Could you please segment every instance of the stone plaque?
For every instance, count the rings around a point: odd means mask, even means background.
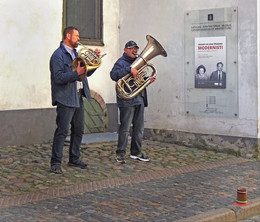
[[[238,91],[237,86],[238,82],[237,51],[237,8],[219,8],[217,9],[185,11],[185,86],[185,110],[188,115],[196,115],[218,117],[238,117]]]

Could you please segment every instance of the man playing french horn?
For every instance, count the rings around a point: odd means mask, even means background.
[[[120,116],[120,124],[118,132],[118,141],[115,160],[120,163],[125,163],[125,158],[126,150],[130,128],[132,123],[132,134],[130,150],[130,158],[143,161],[150,161],[149,157],[145,156],[142,152],[142,143],[144,124],[144,107],[148,106],[146,88],[145,88],[133,98],[127,99],[117,96],[117,104],[119,108]],[[120,79],[130,73],[132,74],[134,79],[137,79],[139,76],[139,71],[135,68],[129,66],[135,61],[139,47],[134,41],[130,41],[125,44],[124,52],[122,56],[117,60],[112,69],[110,73],[110,76],[112,80],[117,82]],[[150,78],[150,82],[155,82],[155,76],[154,78]]]
[[[52,96],[52,105],[57,106],[56,111],[57,115],[56,120],[57,127],[54,134],[52,149],[52,154],[50,163],[51,167],[51,172],[58,174],[62,173],[61,165],[62,161],[64,143],[68,133],[69,127],[71,123],[71,134],[69,150],[69,160],[68,165],[74,167],[79,167],[83,169],[87,167],[87,164],[80,160],[80,147],[84,130],[84,108],[82,96],[84,96],[89,100],[91,100],[90,90],[88,85],[88,81],[86,77],[91,75],[95,72],[96,67],[91,70],[87,69],[83,61],[83,59],[78,57],[78,54],[75,48],[78,47],[80,38],[78,29],[74,27],[66,27],[63,32],[63,41],[60,43],[60,47],[52,54],[50,61],[51,82]],[[96,49],[95,52],[100,57],[100,50]],[[76,61],[76,65],[72,66],[73,61]]]

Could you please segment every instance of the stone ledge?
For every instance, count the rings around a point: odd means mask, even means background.
[[[239,206],[231,205],[227,207],[209,211],[205,213],[199,214],[188,218],[182,219],[175,221],[176,222],[236,222],[260,214],[260,198],[255,198],[257,199],[250,200],[248,205],[243,206]]]
[[[250,217],[257,215],[259,215],[260,213],[260,198],[258,198],[254,199],[249,201],[248,200],[249,204],[242,207],[240,207],[240,209],[236,212],[237,218],[238,221],[243,220]]]
[[[238,137],[221,135],[207,134],[203,134],[188,132],[183,132],[171,130],[161,129],[150,129],[146,128],[144,131],[144,139],[167,142],[176,144],[188,147],[195,147],[200,149],[217,151],[218,152],[226,153],[247,158],[260,158],[260,148],[258,144],[259,143],[257,138]]]

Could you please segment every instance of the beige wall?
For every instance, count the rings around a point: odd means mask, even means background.
[[[2,33],[0,36],[1,48],[0,61],[1,59],[0,80],[0,85],[1,89],[0,98],[0,110],[10,110],[35,108],[50,107],[50,84],[49,79],[48,63],[51,52],[56,46],[60,38],[61,17],[62,7],[62,0],[48,0],[44,1],[30,0],[23,1],[15,0],[0,0],[0,12],[2,20],[0,24],[0,29]]]
[[[160,129],[165,129],[186,132],[213,134],[243,137],[257,137],[258,133],[258,87],[257,83],[258,79],[257,66],[257,0],[214,0],[210,1],[206,0],[145,0],[141,1],[137,0],[120,0],[120,48],[122,49],[125,42],[129,39],[133,39],[137,41],[141,49],[145,47],[146,43],[145,35],[149,34],[155,37],[165,48],[168,54],[168,58],[158,57],[154,58],[151,62],[157,67],[158,73],[156,82],[152,85],[148,87],[149,99],[149,106],[146,110],[145,123],[145,128]],[[184,69],[184,49],[185,45],[184,38],[184,13],[188,10],[195,10],[217,8],[224,8],[227,7],[238,7],[238,47],[238,98],[233,98],[238,100],[239,110],[239,116],[235,118],[209,118],[209,117],[186,115],[185,108]],[[128,10],[134,7],[134,10]]]
[[[148,87],[149,99],[149,106],[146,110],[145,121],[145,128],[164,129],[186,132],[212,134],[254,138],[258,138],[258,103],[259,91],[258,87],[259,63],[259,51],[257,56],[257,32],[259,36],[259,23],[257,27],[257,17],[259,21],[259,0],[133,0],[104,0],[103,10],[104,14],[104,47],[99,47],[102,52],[107,54],[103,59],[103,64],[89,80],[90,88],[98,93],[104,99],[105,103],[115,103],[115,96],[114,83],[110,78],[109,73],[113,65],[122,53],[125,42],[131,39],[137,41],[141,51],[147,44],[145,36],[149,34],[156,38],[164,47],[168,54],[167,58],[159,56],[151,61],[158,70],[157,81]],[[42,1],[36,0],[0,0],[0,9],[1,19],[0,28],[2,32],[0,36],[1,51],[0,58],[1,63],[0,76],[0,111],[5,114],[10,110],[14,111],[18,110],[45,109],[51,108],[51,99],[49,61],[51,54],[59,45],[61,39],[62,15],[63,0],[46,0]],[[238,7],[238,99],[239,113],[238,118],[212,118],[185,115],[184,80],[184,11],[189,10],[194,10],[216,8],[224,8],[227,7]],[[22,126],[18,127],[20,121],[19,117],[12,125],[13,129],[17,128],[23,130]],[[8,127],[9,121],[5,120],[5,126]],[[33,127],[39,126],[32,121]],[[53,115],[48,118],[53,120]],[[89,48],[96,48],[94,45]]]
[[[0,97],[0,111],[5,110],[48,108],[51,107],[51,94],[50,83],[49,60],[52,53],[58,47],[62,37],[61,37],[63,0],[46,0],[42,1],[36,0],[26,0],[22,1],[18,0],[0,0],[0,11],[1,17],[0,30],[2,30],[0,37],[1,50],[0,59],[1,63],[0,76],[0,86],[1,90]],[[109,1],[104,1],[104,47],[99,47],[102,51],[108,55],[103,58],[103,64],[89,80],[91,89],[99,93],[107,103],[115,102],[114,83],[110,80],[109,73],[115,60],[118,58],[118,23],[119,19],[118,14],[118,0],[113,0]]]
[[[257,37],[258,35],[257,42],[257,71],[259,76],[260,74],[260,0],[257,0],[257,19],[258,23],[257,30]],[[260,138],[260,117],[259,119],[260,115],[260,104],[258,101],[258,138]],[[259,87],[260,85],[260,79],[258,76],[258,85]],[[258,87],[258,95],[260,95],[260,88]]]
[[[103,22],[104,38],[104,47],[97,47],[101,49],[101,54],[105,53],[108,54],[102,58],[102,64],[98,70],[88,79],[90,84],[90,88],[100,94],[103,98],[106,103],[115,103],[116,99],[115,88],[115,83],[111,80],[110,76],[110,72],[115,62],[118,59],[119,53],[119,0],[103,0],[103,18],[104,24]],[[90,48],[94,49],[96,46]]]

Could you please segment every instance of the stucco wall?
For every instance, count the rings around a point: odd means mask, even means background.
[[[51,103],[50,74],[49,69],[49,60],[52,53],[59,45],[62,38],[62,22],[63,0],[46,0],[42,1],[36,0],[26,0],[22,1],[18,0],[0,0],[0,10],[1,18],[0,28],[3,32],[0,36],[1,51],[0,58],[1,63],[0,78],[0,85],[1,89],[0,98],[0,110],[34,109],[41,108],[51,108]],[[102,96],[106,103],[115,103],[114,84],[110,79],[109,73],[115,60],[118,58],[118,24],[119,18],[118,9],[119,5],[118,0],[112,0],[104,2],[103,18],[104,22],[104,47],[99,47],[102,53],[108,53],[103,59],[103,64],[89,80],[91,89],[97,92]]]
[[[43,1],[31,0],[22,1],[16,0],[4,1],[6,0],[0,0],[0,10],[1,18],[0,28],[2,32],[0,36],[1,48],[0,61],[1,59],[0,82],[1,91],[0,96],[0,110],[35,109],[33,108],[51,107],[50,92],[50,88],[49,59],[53,49],[55,49],[61,37],[61,28],[62,22],[61,18],[62,14],[62,0],[58,0],[54,1],[50,0]]]
[[[257,19],[258,23],[257,30],[257,37],[258,35],[257,42],[257,72],[259,76],[260,70],[260,21],[259,23],[260,19],[260,0],[257,0]],[[260,122],[258,117],[258,139],[260,136]],[[258,116],[260,116],[260,103],[258,103]],[[258,78],[258,86],[260,85],[260,78]],[[259,86],[258,89],[258,95],[260,95],[260,91]]]
[[[110,72],[113,66],[115,61],[118,59],[119,53],[119,0],[113,0],[109,1],[103,0],[103,20],[104,42],[104,47],[98,47],[102,52],[100,54],[106,53],[107,55],[103,57],[101,67],[95,72],[96,73],[87,80],[89,80],[90,88],[100,94],[106,103],[115,103],[116,99],[115,88],[115,84],[110,78]],[[94,46],[95,47],[89,47],[93,49],[98,48]]]
[[[55,109],[51,104],[51,93],[49,63],[50,57],[59,45],[62,38],[62,30],[63,0],[46,0],[42,1],[36,0],[0,0],[0,12],[1,16],[0,29],[2,31],[0,37],[1,50],[0,57],[1,61],[0,78],[0,121],[1,125],[0,132],[0,146],[25,144],[46,142],[52,139],[53,134],[55,127]],[[118,42],[119,36],[118,28],[119,20],[119,0],[112,0],[108,1],[103,1],[103,32],[104,46],[91,46],[90,48],[99,48],[102,52],[107,54],[102,61],[102,66],[98,69],[94,75],[89,78],[89,84],[91,89],[101,95],[106,104],[108,104],[109,122],[108,129],[115,130],[116,123],[110,122],[117,118],[117,112],[115,102],[115,94],[114,83],[110,78],[109,73],[115,61],[119,55]]]
[[[159,56],[151,61],[158,70],[157,81],[148,87],[149,101],[149,106],[146,110],[145,121],[145,127],[152,129],[162,129],[203,134],[211,134],[241,137],[257,138],[258,132],[258,100],[257,41],[257,0],[141,0],[112,0],[108,1],[103,0],[103,9],[104,47],[99,47],[102,52],[108,54],[102,59],[103,64],[89,80],[90,88],[99,94],[108,105],[115,106],[115,96],[114,83],[110,78],[109,73],[114,63],[122,53],[125,42],[132,39],[138,42],[141,51],[147,44],[145,36],[149,34],[156,38],[164,47],[168,54],[167,58]],[[51,105],[51,98],[49,64],[50,56],[60,43],[62,29],[62,0],[46,0],[42,1],[36,0],[0,0],[0,12],[2,20],[0,26],[2,33],[0,37],[1,51],[0,57],[1,61],[0,80],[1,91],[0,96],[0,109],[2,117],[3,129],[7,129],[10,123],[12,129],[22,132],[24,126],[20,125],[20,119],[11,116],[31,117],[31,128],[27,125],[27,131],[34,131],[33,127],[42,127],[38,124],[33,124],[38,117],[38,113],[45,113],[47,120],[53,120],[55,113]],[[238,98],[239,116],[235,118],[211,118],[185,115],[184,82],[184,13],[188,10],[197,10],[227,7],[238,7]],[[48,125],[53,131],[53,121]],[[25,111],[25,115],[15,110]],[[10,121],[4,117],[12,118],[14,121]],[[22,133],[15,134],[22,137]],[[41,141],[34,137],[34,141]],[[34,109],[33,115],[29,112]]]
[[[154,1],[145,0],[141,1],[135,0],[130,1],[122,0],[120,3],[120,48],[123,49],[124,43],[130,39],[136,40],[142,50],[147,43],[145,36],[149,34],[155,37],[164,47],[168,54],[167,59],[159,56],[150,61],[157,67],[158,73],[156,82],[148,87],[149,99],[149,106],[146,110],[145,123],[145,128],[158,129],[163,129],[186,132],[248,137],[256,138],[258,134],[258,87],[257,82],[258,78],[257,69],[257,19],[256,0],[214,0],[210,1],[204,0],[197,1],[191,0],[152,0]],[[213,118],[191,115],[186,115],[185,111],[184,84],[184,15],[186,10],[196,10],[216,8],[224,8],[227,7],[238,7],[238,98],[233,98],[238,100],[239,112],[239,116],[232,118]]]

